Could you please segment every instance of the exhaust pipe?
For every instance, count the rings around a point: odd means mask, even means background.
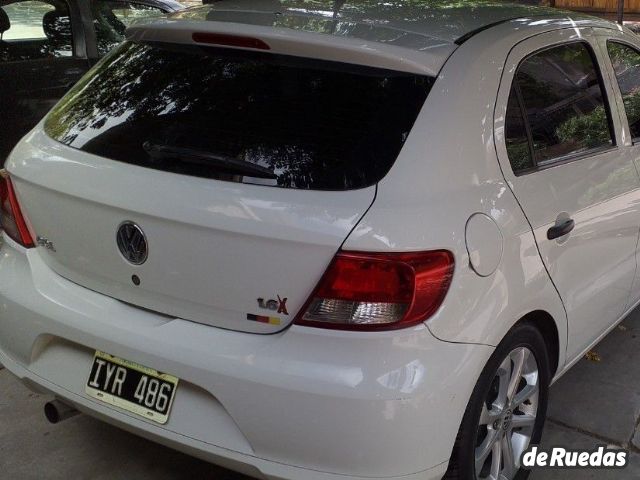
[[[46,403],[44,406],[44,412],[45,416],[50,423],[56,424],[62,421],[70,418],[80,413],[80,412],[73,407],[56,399]]]

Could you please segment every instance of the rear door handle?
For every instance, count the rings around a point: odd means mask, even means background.
[[[547,234],[547,239],[552,240],[561,237],[571,232],[575,228],[575,223],[573,219],[567,219],[566,221],[559,225],[554,226],[548,229]]]

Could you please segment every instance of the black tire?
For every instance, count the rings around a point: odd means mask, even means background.
[[[526,347],[533,353],[538,366],[539,385],[538,408],[531,438],[530,445],[539,444],[541,437],[546,417],[550,376],[549,357],[544,339],[540,331],[533,325],[527,322],[515,325],[497,347],[482,372],[473,392],[462,421],[454,446],[448,469],[444,479],[459,480],[476,480],[475,467],[475,459],[476,443],[481,432],[479,426],[483,403],[487,398],[494,383],[498,369],[502,363],[513,350],[519,347]],[[530,471],[521,468],[515,476],[515,480],[525,480],[529,475]]]

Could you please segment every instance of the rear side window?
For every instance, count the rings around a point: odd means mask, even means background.
[[[145,167],[194,176],[299,189],[342,190],[362,188],[375,184],[388,172],[398,155],[433,84],[433,78],[393,71],[263,53],[185,45],[151,44],[126,42],[113,51],[73,88],[48,116],[45,126],[48,135],[68,146],[108,158]]]
[[[623,99],[625,109],[632,137],[637,141],[640,137],[640,53],[632,47],[620,43],[612,42],[608,42],[608,51],[612,62],[616,77]]]
[[[518,96],[518,90],[512,87],[508,102],[506,122],[506,145],[508,154],[514,171],[522,171],[532,169],[534,166],[527,128],[521,102]]]
[[[514,172],[519,173],[565,160],[591,151],[613,146],[610,115],[604,100],[605,95],[600,76],[589,48],[584,43],[580,42],[547,49],[528,57],[519,66],[512,86],[506,123],[506,138],[509,156]],[[527,135],[528,149],[523,147],[523,135]]]

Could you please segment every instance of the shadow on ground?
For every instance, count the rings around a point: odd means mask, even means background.
[[[613,445],[631,449],[630,464],[623,470],[564,470],[552,469],[535,471],[531,476],[531,480],[591,480],[640,479],[640,430],[638,426],[640,419],[640,308],[637,308],[597,346],[591,352],[590,359],[584,358],[579,362],[551,388],[548,418],[542,443],[542,447],[560,446],[574,448],[593,449],[598,445]]]

